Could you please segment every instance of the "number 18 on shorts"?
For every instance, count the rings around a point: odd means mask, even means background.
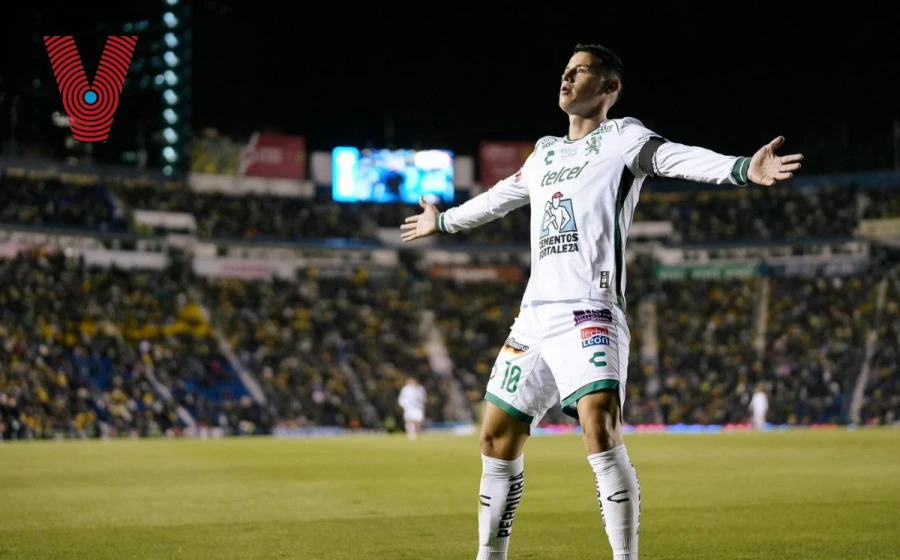
[[[497,358],[486,391],[486,400],[522,421],[535,425],[551,407],[559,402],[567,414],[574,417],[578,398],[602,390],[618,390],[620,400],[624,400],[624,388],[630,338],[624,316],[617,308],[585,309],[582,305],[558,304],[523,310]]]

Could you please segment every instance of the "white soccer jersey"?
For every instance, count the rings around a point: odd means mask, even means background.
[[[582,139],[573,142],[566,137],[542,137],[519,172],[465,203],[440,214],[437,221],[438,231],[452,233],[482,225],[528,203],[532,204],[531,225],[531,276],[523,298],[523,306],[539,303],[579,300],[603,301],[618,304],[625,310],[625,245],[642,184],[647,177],[672,177],[710,183],[746,185],[749,159],[722,155],[706,149],[667,141],[633,118],[607,120]]]
[[[754,415],[764,416],[768,408],[768,402],[767,395],[763,392],[755,392],[752,397],[749,408],[750,408]]]
[[[414,386],[405,385],[400,392],[398,401],[401,407],[405,410],[410,410],[421,411],[425,409],[427,398],[425,388],[421,385]]]

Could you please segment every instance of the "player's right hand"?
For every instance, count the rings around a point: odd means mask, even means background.
[[[408,242],[433,235],[436,231],[436,220],[438,215],[438,211],[435,205],[426,202],[424,196],[420,198],[420,205],[423,209],[422,213],[407,218],[401,226],[401,238],[403,242]]]

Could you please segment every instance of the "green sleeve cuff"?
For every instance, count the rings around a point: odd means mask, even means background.
[[[736,161],[732,170],[731,174],[737,184],[741,186],[746,186],[749,182],[748,174],[751,158],[745,157],[739,157]]]
[[[437,232],[441,233],[445,233],[446,229],[443,227],[444,223],[444,212],[437,214],[435,221],[435,228]]]

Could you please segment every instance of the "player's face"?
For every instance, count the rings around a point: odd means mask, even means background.
[[[592,54],[585,52],[574,53],[570,59],[563,73],[559,95],[559,105],[562,110],[571,115],[575,114],[581,116],[589,115],[597,111],[603,103],[604,93],[607,87],[606,80],[599,72],[599,62]]]

